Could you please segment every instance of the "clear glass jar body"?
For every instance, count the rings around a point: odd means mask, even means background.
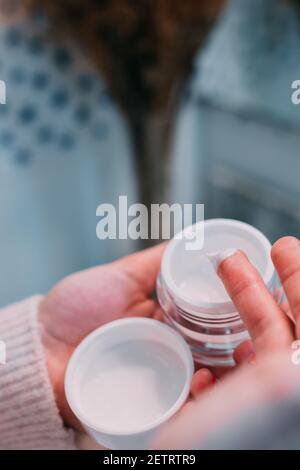
[[[203,311],[181,308],[178,301],[175,301],[168,289],[161,274],[160,274],[157,281],[157,293],[158,299],[164,313],[165,321],[182,335],[190,347],[196,364],[212,367],[231,367],[235,365],[233,357],[234,350],[240,343],[249,338],[249,334],[242,320],[237,312],[226,313],[211,311]],[[280,303],[283,295],[276,276],[274,274],[274,280],[271,287],[269,287],[270,292],[278,303]]]

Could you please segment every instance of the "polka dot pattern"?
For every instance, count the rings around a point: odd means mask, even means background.
[[[112,98],[109,92],[105,90],[101,90],[98,96],[99,104],[102,105],[107,105],[111,103],[112,102]]]
[[[60,109],[65,107],[68,103],[69,99],[69,95],[67,90],[65,89],[58,89],[54,91],[50,97],[50,101],[52,106],[57,109]]]
[[[12,131],[8,130],[5,130],[1,132],[0,137],[0,145],[4,147],[5,148],[11,148],[14,142],[14,135]]]
[[[43,125],[37,129],[37,137],[38,141],[42,144],[49,144],[54,138],[54,132],[51,126]]]
[[[13,85],[19,85],[23,84],[26,80],[26,74],[24,70],[19,66],[17,66],[12,68],[9,74],[10,79],[10,83],[11,81]]]
[[[15,153],[15,161],[19,164],[23,166],[29,165],[28,164],[32,158],[32,154],[31,153],[28,149],[24,148],[19,148],[21,149],[17,149]]]
[[[92,135],[98,140],[102,140],[107,138],[109,134],[109,130],[107,124],[103,121],[99,121],[94,124],[91,130],[92,131]]]
[[[78,77],[78,86],[79,90],[83,92],[88,93],[92,91],[94,86],[94,81],[93,77],[87,74],[83,74]]]
[[[42,41],[41,38],[37,37],[33,37],[28,41],[27,46],[29,51],[31,55],[36,56],[43,54],[44,50],[44,46]]]
[[[37,116],[37,112],[35,107],[33,107],[35,106],[31,104],[29,105],[24,105],[20,110],[18,114],[18,117],[21,123],[24,125],[30,124],[36,120]]]
[[[31,81],[33,89],[38,91],[43,90],[46,88],[49,82],[49,78],[48,74],[42,71],[40,71],[33,73],[33,75]]]
[[[55,38],[48,22],[42,16],[34,17],[31,24],[20,24],[17,29],[0,22],[0,80],[7,82],[7,105],[0,105],[0,217],[1,221],[0,246],[1,273],[6,283],[0,282],[0,301],[3,306],[36,292],[46,292],[60,279],[68,274],[98,263],[105,263],[128,252],[132,245],[126,241],[119,244],[100,243],[95,235],[96,219],[95,209],[101,201],[115,201],[115,193],[128,194],[129,200],[136,201],[136,192],[132,148],[123,116],[110,99],[100,73],[81,51],[70,43],[64,44],[62,38]],[[15,0],[7,0],[7,6]],[[24,277],[24,269],[30,274]]]
[[[112,99],[96,71],[78,61],[78,54],[69,47],[58,46],[47,40],[43,40],[40,33],[19,27],[0,26],[0,79],[4,79],[9,85],[8,89],[7,104],[0,106],[0,163],[2,158],[1,149],[5,150],[2,155],[11,155],[9,162],[26,168],[43,155],[71,155],[84,145],[84,150],[79,153],[84,156],[87,146],[95,147],[95,154],[100,155],[99,145],[105,145],[110,137],[110,131],[106,116],[113,104]]]
[[[91,117],[91,112],[88,106],[84,105],[80,105],[75,111],[75,115],[74,116],[76,121],[80,124],[84,124],[88,122]]]
[[[62,48],[57,48],[54,53],[53,56],[53,60],[55,65],[59,67],[64,69],[69,67],[71,65],[72,61],[72,57],[68,51],[66,49]]]
[[[0,117],[1,117],[5,116],[9,114],[9,105],[7,104],[3,105],[0,105]]]
[[[21,44],[22,40],[22,36],[20,31],[19,30],[15,28],[12,28],[8,30],[5,36],[5,42],[7,45],[8,46],[13,47],[17,47]]]
[[[65,131],[60,135],[59,140],[59,144],[61,148],[65,150],[69,150],[73,148],[75,144],[76,139],[74,134],[68,131]]]

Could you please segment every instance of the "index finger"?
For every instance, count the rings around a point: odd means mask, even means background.
[[[300,241],[294,237],[283,237],[274,244],[272,250],[272,258],[277,271],[286,294],[291,312],[296,324],[297,336],[300,337]]]
[[[242,319],[252,338],[255,350],[258,354],[280,348],[286,348],[290,346],[293,339],[291,326],[289,320],[283,313],[269,292],[256,268],[251,264],[245,254],[240,251],[236,251],[223,259],[217,268],[217,272]]]

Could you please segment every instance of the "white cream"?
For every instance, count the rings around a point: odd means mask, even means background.
[[[264,237],[253,228],[239,222],[231,221],[218,220],[205,222],[204,235],[205,235],[203,249],[196,251],[186,251],[184,241],[180,240],[173,240],[167,249],[163,259],[162,271],[164,278],[179,299],[183,298],[191,304],[196,304],[208,302],[212,303],[227,302],[231,301],[221,281],[216,273],[214,264],[218,264],[227,256],[229,256],[239,249],[245,252],[251,261],[263,275],[269,260],[269,255],[265,249],[264,243],[260,241],[258,237]],[[213,253],[214,259],[208,259]],[[168,269],[164,269],[166,265]]]
[[[207,256],[210,261],[212,264],[216,272],[217,272],[220,265],[223,261],[235,254],[238,250],[234,248],[229,248],[224,250],[216,252],[208,253]]]

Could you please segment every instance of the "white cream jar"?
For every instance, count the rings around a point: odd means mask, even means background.
[[[175,238],[170,242],[163,255],[161,270],[157,285],[158,298],[164,312],[166,321],[181,333],[191,347],[194,359],[197,363],[209,366],[234,366],[233,353],[238,344],[249,337],[244,325],[232,302],[215,272],[207,256],[208,253],[221,251],[233,248],[243,250],[261,274],[269,290],[278,302],[277,276],[270,255],[271,245],[267,238],[258,230],[248,224],[234,220],[224,219],[211,219],[194,225],[194,230],[203,230],[204,223],[204,244],[202,249],[197,251],[186,249],[186,241],[184,236]]]

